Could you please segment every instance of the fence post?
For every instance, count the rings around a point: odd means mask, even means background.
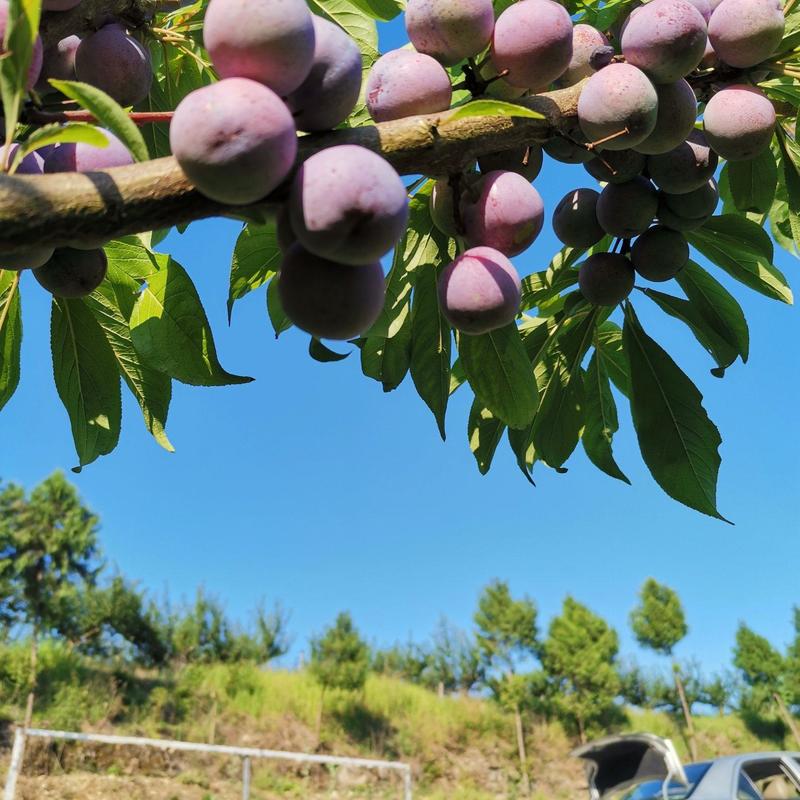
[[[412,795],[412,777],[411,768],[409,765],[403,772],[403,788],[404,800],[413,800]]]
[[[242,800],[249,800],[250,796],[251,772],[251,760],[249,756],[245,756],[242,760]]]
[[[4,800],[14,800],[15,796],[17,779],[22,767],[25,742],[25,734],[23,728],[16,726],[14,737],[10,761],[4,791]]]

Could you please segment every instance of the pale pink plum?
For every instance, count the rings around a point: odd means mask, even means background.
[[[418,52],[431,56],[444,65],[451,66],[469,57],[476,56],[489,45],[494,27],[494,12],[491,0],[408,0],[405,15],[405,23],[410,41]]]
[[[392,166],[377,154],[356,145],[339,145],[319,151],[304,162],[296,174],[291,187],[289,202],[291,224],[297,238],[304,248],[324,258],[347,264],[368,264],[378,260],[394,247],[404,232],[408,218],[408,200],[405,186]]]
[[[537,177],[541,169],[543,161],[543,154],[541,146],[536,143],[529,146],[479,156],[478,164],[483,174],[494,171],[513,171],[521,175],[531,182]]]
[[[634,66],[624,63],[612,63],[590,77],[583,87],[578,102],[578,117],[581,129],[589,141],[598,141],[616,134],[621,134],[601,145],[604,150],[623,150],[637,145],[653,132],[657,120],[658,98],[655,87],[641,70]],[[620,133],[626,129],[627,133]]]
[[[429,203],[429,210],[433,224],[443,233],[448,236],[453,237],[459,234],[455,212],[456,207],[453,188],[447,178],[436,180],[433,187]]]
[[[642,153],[631,150],[621,150],[617,151],[604,151],[601,157],[594,157],[583,165],[586,171],[598,180],[607,183],[624,183],[641,174],[645,170],[646,158]]]
[[[711,149],[702,132],[693,129],[685,142],[667,153],[648,157],[647,162],[648,173],[653,181],[661,190],[674,194],[683,194],[699,188],[712,177],[718,164],[717,154]]]
[[[470,247],[486,246],[497,250],[507,256],[518,255],[528,248],[540,233],[544,223],[544,208],[542,199],[538,192],[527,179],[515,172],[505,171],[497,171],[486,174],[477,186],[478,196],[473,200],[466,195],[462,200],[462,214],[467,242]]]
[[[572,21],[565,8],[552,0],[522,0],[507,8],[497,19],[493,36],[491,53],[492,63],[498,73],[509,70],[505,80],[513,86],[538,90],[542,90],[559,77],[568,69],[572,55]]]
[[[602,239],[605,234],[597,219],[597,204],[599,197],[598,192],[592,189],[580,188],[567,193],[557,205],[553,214],[552,223],[554,232],[560,241],[569,246],[581,248],[590,247]]]
[[[248,78],[263,83],[282,97],[295,90],[303,83],[311,69],[314,57],[315,37],[312,15],[304,0],[211,0],[206,11],[203,28],[203,41],[217,72],[221,78],[233,77]]]
[[[579,23],[573,27],[573,45],[572,56],[568,68],[560,77],[557,82],[559,86],[570,86],[591,75],[595,71],[591,63],[592,56],[597,48],[606,46],[610,43],[605,35],[590,25]]]
[[[765,60],[776,51],[784,36],[785,20],[780,0],[723,0],[714,10],[708,26],[708,35],[717,57],[730,66],[741,68],[751,67]]]
[[[99,129],[108,140],[108,145],[104,147],[98,147],[85,143],[62,143],[48,152],[44,161],[44,173],[73,172],[89,172],[133,164],[133,158],[127,148],[114,134],[107,130]]]
[[[278,96],[266,86],[245,78],[228,78],[191,92],[177,105],[170,127],[170,146],[184,173],[201,193],[219,202],[239,205],[252,203],[266,196],[287,177],[294,163],[297,151],[297,138],[292,115]]]
[[[384,274],[379,261],[355,265],[346,265],[328,260],[306,250],[297,242],[291,246],[285,254],[278,277],[278,293],[285,313],[297,327],[320,338],[347,340],[362,334],[374,324],[383,309],[385,294]]]
[[[621,43],[623,55],[628,63],[641,69],[656,83],[671,83],[685,76],[697,67],[704,54],[707,37],[706,21],[700,11],[687,0],[653,0],[632,13],[623,31]]]
[[[697,99],[691,86],[686,80],[681,79],[673,83],[657,85],[658,109],[656,125],[652,133],[634,148],[640,152],[649,155],[666,153],[680,145],[693,130],[697,114]]]
[[[633,289],[635,281],[635,273],[630,261],[627,257],[621,254],[605,252],[589,256],[579,267],[578,281],[580,290],[586,300],[594,305],[612,307],[617,305],[627,298]]]
[[[753,158],[769,147],[776,123],[776,115],[773,105],[763,92],[752,86],[741,84],[726,87],[715,94],[707,103],[704,114],[704,132],[709,145],[721,157],[730,161],[747,160]]]
[[[670,280],[685,266],[689,258],[689,248],[686,238],[679,232],[657,224],[637,238],[632,247],[630,255],[631,262],[636,272],[648,281],[659,282]]]
[[[88,250],[68,248],[60,248],[55,250],[51,259],[44,265],[34,270],[33,275],[41,286],[56,297],[68,299],[77,299],[91,294],[104,280],[107,269],[107,258],[102,248]]]
[[[76,80],[75,59],[77,49],[81,42],[81,38],[75,35],[71,35],[61,40],[55,45],[46,49],[43,54],[43,61],[40,76],[36,88],[41,93],[54,91],[47,81],[51,78],[62,80]]]
[[[374,121],[381,122],[423,114],[440,112],[449,108],[452,97],[452,88],[448,74],[439,62],[427,55],[407,50],[398,49],[385,53],[372,67],[366,84],[366,98],[367,108]]]
[[[718,204],[719,198],[719,191],[716,181],[712,178],[699,188],[691,192],[679,195],[673,195],[662,192],[659,197],[659,207],[658,216],[662,223],[678,230],[692,230],[699,227],[712,216]]]
[[[42,11],[66,11],[76,7],[80,4],[81,0],[43,0],[42,5]]]
[[[518,312],[521,299],[521,282],[517,271],[505,255],[490,247],[476,247],[466,251],[443,270],[438,283],[439,302],[443,314],[452,327],[466,334],[476,335],[486,333],[512,323]]]
[[[602,190],[597,205],[597,217],[600,224],[607,233],[620,238],[631,238],[641,234],[649,227],[657,213],[658,205],[658,196],[656,190],[648,180],[642,177],[637,177],[625,183],[619,184],[609,184]]]
[[[29,90],[33,88],[37,82],[41,73],[43,57],[43,44],[40,36],[37,36],[34,43],[28,74],[28,79],[26,88]],[[9,7],[7,0],[0,0],[0,55],[5,54],[4,44],[8,19]]]
[[[152,82],[153,74],[149,50],[126,32],[125,28],[115,22],[105,26],[83,38],[75,53],[75,72],[78,80],[89,84],[104,91],[122,106],[131,106],[141,102],[148,96]]]
[[[303,83],[286,98],[286,103],[294,115],[295,123],[300,130],[311,132],[328,130],[334,128],[346,119],[357,103],[361,89],[362,75],[362,61],[361,54],[354,40],[337,25],[314,15],[315,47],[312,68]]]

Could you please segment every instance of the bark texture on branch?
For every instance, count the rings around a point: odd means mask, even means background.
[[[123,235],[147,231],[241,210],[212,201],[193,189],[172,156],[103,172],[50,174],[42,176],[0,176],[0,251],[12,252],[35,243],[62,246],[82,240],[106,240]],[[512,148],[547,139],[574,126],[580,85],[526,99],[526,105],[544,115],[542,119],[481,116],[450,120],[451,112],[404,119],[372,126],[301,137],[299,162],[323,148],[343,144],[358,144],[381,154],[402,174],[446,175],[462,168],[481,154]],[[284,186],[259,205],[278,202],[286,195]]]
[[[97,29],[112,19],[121,20],[131,29],[139,28],[152,19],[157,10],[163,10],[163,2],[159,0],[81,0],[78,6],[70,10],[61,12],[47,12],[42,15],[40,26],[40,33],[45,47],[53,45],[62,39],[73,34],[80,35]]]

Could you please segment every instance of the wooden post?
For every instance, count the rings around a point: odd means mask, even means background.
[[[411,768],[409,767],[403,771],[403,796],[404,800],[413,800],[412,791],[412,777]]]
[[[249,800],[250,796],[251,772],[251,761],[250,757],[246,756],[242,760],[242,800]]]
[[[25,742],[24,728],[16,727],[14,737],[10,761],[4,791],[4,800],[15,800],[16,784],[18,776],[21,771],[23,759]]]

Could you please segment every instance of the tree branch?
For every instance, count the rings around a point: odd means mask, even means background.
[[[50,174],[42,176],[0,176],[0,251],[13,252],[31,244],[61,246],[93,240],[106,240],[123,235],[167,227],[208,217],[244,211],[246,207],[227,206],[208,199],[193,189],[173,157],[169,157],[100,172]],[[481,154],[519,147],[552,137],[556,131],[568,132],[575,124],[580,85],[528,98],[524,105],[543,114],[542,119],[481,116],[450,120],[452,112],[409,118],[372,126],[301,137],[298,162],[329,146],[356,143],[381,154],[402,174],[449,175],[465,167]],[[255,207],[260,209],[280,202],[286,197],[286,184]]]
[[[78,6],[70,10],[61,12],[46,12],[41,16],[40,33],[45,47],[53,45],[62,39],[74,34],[79,35],[97,29],[110,19],[122,20],[130,28],[134,29],[143,27],[163,6],[162,0],[81,0]]]

